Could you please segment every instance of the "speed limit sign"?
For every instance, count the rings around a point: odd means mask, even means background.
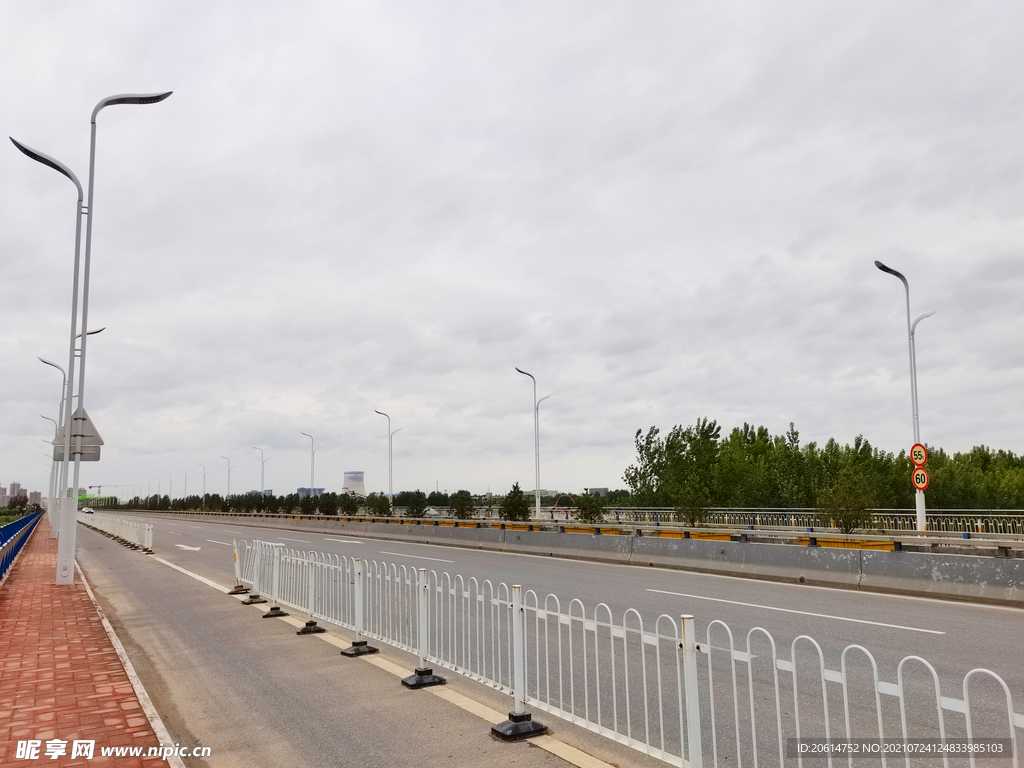
[[[927,450],[923,444],[918,443],[911,447],[910,457],[915,466],[919,467],[925,465],[927,462]]]
[[[928,487],[929,481],[929,476],[927,471],[921,467],[915,467],[912,473],[912,482],[915,488],[920,491],[924,491]]]

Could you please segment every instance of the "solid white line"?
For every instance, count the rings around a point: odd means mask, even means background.
[[[243,534],[243,536],[245,532],[233,530],[226,529],[222,529],[225,531],[223,532],[234,533]]]
[[[352,543],[359,544],[364,542],[357,540],[347,540],[331,538],[325,538],[326,541],[331,541],[343,543]]]
[[[92,590],[80,566],[76,563],[76,568],[84,586],[95,608],[101,619],[102,624],[127,675],[135,693],[152,728],[161,745],[172,745],[173,741],[134,668],[123,646],[98,603]],[[181,758],[172,754],[165,759],[169,765],[175,768],[185,768]]]
[[[191,525],[189,527],[198,529],[202,529],[205,527],[203,526],[197,526]]]
[[[211,543],[215,543],[220,544],[227,546],[233,546],[231,543],[218,541],[214,540],[205,540]]]
[[[182,536],[185,534],[181,534],[176,532],[165,532],[168,533],[170,535],[177,535]]]
[[[443,559],[409,555],[401,553],[381,551],[380,554],[393,555],[406,558],[426,560],[448,563],[453,563],[456,561]]]
[[[283,540],[304,543],[312,543],[308,540],[300,540],[283,537],[281,537]]]
[[[168,561],[153,555],[150,559],[160,562],[186,575],[225,593],[229,592],[229,588],[225,586],[196,574]]]
[[[886,627],[931,634],[944,635],[946,632],[865,620],[803,611],[755,604],[724,599],[648,588],[646,591],[694,599],[698,599],[775,611],[797,614],[870,625]]]

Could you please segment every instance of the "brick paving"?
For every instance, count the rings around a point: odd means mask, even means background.
[[[163,759],[138,757],[102,757],[101,747],[134,746],[146,749],[159,743],[78,573],[74,585],[55,585],[57,540],[50,537],[50,528],[44,515],[0,590],[0,766],[144,766],[148,768],[168,765]],[[41,739],[38,760],[16,758],[18,740]],[[95,740],[94,758],[71,758],[73,740]],[[66,741],[66,755],[52,759],[46,755],[47,740]]]

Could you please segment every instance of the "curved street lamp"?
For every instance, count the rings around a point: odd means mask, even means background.
[[[56,581],[58,585],[71,584],[74,580],[75,540],[77,524],[78,482],[77,461],[81,456],[76,455],[75,487],[67,489],[67,497],[65,491],[69,474],[69,463],[71,448],[71,426],[72,416],[71,399],[74,388],[74,369],[78,308],[81,232],[83,210],[83,189],[76,175],[66,166],[55,159],[18,142],[11,137],[12,143],[24,154],[32,159],[57,171],[71,180],[77,189],[75,246],[74,255],[72,312],[70,336],[68,371],[65,375],[65,403],[64,426],[65,430],[61,474],[61,500],[59,509]]]
[[[261,500],[264,496],[265,492],[265,463],[271,459],[264,458],[264,450],[258,447],[254,446],[252,447],[261,452],[261,479],[260,490]]]
[[[535,518],[540,519],[540,505],[541,503],[539,437],[539,403],[548,398],[552,395],[547,395],[539,400],[537,399],[536,380],[533,375],[516,367],[515,370],[521,374],[530,377],[533,383],[534,407],[535,441]]]
[[[375,409],[374,412],[387,418],[388,439],[389,487],[388,497],[390,506],[393,510],[394,505],[393,500],[393,488],[392,484],[393,478],[393,453],[392,449],[393,441],[393,436],[403,428],[395,429],[393,432],[390,428],[390,415]]]
[[[916,364],[916,349],[915,334],[918,323],[922,320],[935,314],[935,311],[923,314],[911,322],[909,291],[909,283],[903,274],[887,266],[876,259],[873,264],[880,270],[896,277],[904,284],[906,300],[909,360],[911,387],[913,431],[915,444],[921,443],[919,424],[919,411]],[[918,490],[916,494],[916,524],[917,530],[923,531],[927,529],[925,496],[924,491]]]

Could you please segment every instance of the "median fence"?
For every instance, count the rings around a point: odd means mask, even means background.
[[[235,543],[236,579],[276,607],[285,606],[305,615],[309,622],[324,621],[355,631],[357,644],[371,652],[368,641],[384,642],[419,655],[418,676],[434,665],[476,680],[514,697],[510,723],[523,736],[543,729],[528,710],[547,712],[668,763],[684,766],[838,765],[850,759],[850,752],[818,751],[809,740],[851,740],[876,757],[859,765],[994,765],[1020,767],[1017,751],[1024,715],[1016,713],[1007,682],[990,670],[973,669],[944,687],[934,666],[921,657],[909,655],[883,674],[870,650],[858,645],[826,650],[806,634],[781,647],[767,629],[756,627],[737,639],[727,624],[714,619],[700,632],[692,616],[645,618],[633,608],[617,616],[605,603],[594,606],[491,581],[389,563],[287,549],[275,543]],[[927,754],[898,752],[886,756],[882,740],[916,744],[927,738],[944,745]],[[956,740],[995,740],[970,753]]]
[[[106,534],[112,538],[130,547],[152,553],[153,535],[153,525],[132,521],[126,518],[84,513],[80,511],[77,514],[77,521],[85,526]]]
[[[0,583],[4,580],[21,549],[27,541],[43,513],[38,512],[26,516],[0,527]]]

